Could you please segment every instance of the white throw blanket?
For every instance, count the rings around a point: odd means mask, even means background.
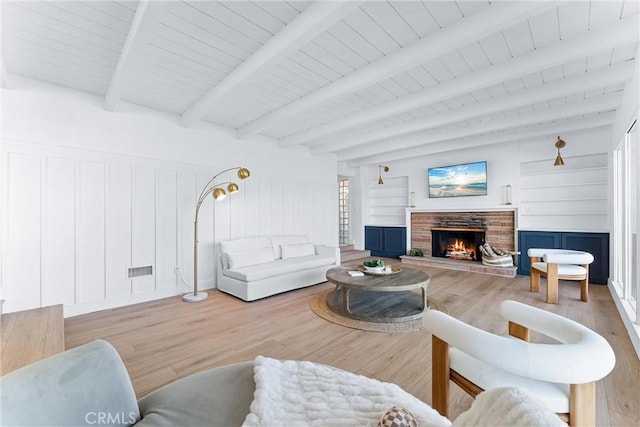
[[[453,423],[453,427],[511,426],[509,427],[550,426],[558,427],[567,425],[558,416],[549,409],[539,404],[528,395],[516,388],[498,388],[479,394],[469,410],[459,415]]]
[[[375,426],[385,411],[395,405],[399,405],[411,411],[418,420],[420,426],[451,426],[449,420],[441,416],[431,407],[394,384],[386,383],[323,365],[302,361],[282,361],[258,356],[254,362],[254,377],[256,388],[252,405],[243,425],[248,427],[269,426],[342,426]]]

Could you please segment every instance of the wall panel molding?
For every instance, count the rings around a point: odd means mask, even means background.
[[[65,304],[65,317],[188,292],[193,282],[193,225],[196,197],[218,167],[198,165],[9,140],[2,153],[7,165],[7,188],[6,221],[9,238],[3,246],[2,290],[7,312],[60,303]],[[216,241],[268,234],[306,234],[315,243],[337,245],[337,187],[334,181],[306,179],[290,180],[286,177],[254,173],[249,180],[239,182],[240,191],[220,201],[206,200],[201,207],[199,222],[199,284],[202,289],[215,287]],[[153,265],[153,275],[131,279],[127,275],[128,267]],[[176,273],[176,265],[183,280]]]

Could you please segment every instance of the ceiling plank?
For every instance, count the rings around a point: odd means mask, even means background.
[[[159,1],[141,0],[139,3],[113,75],[105,96],[105,109],[113,111],[122,98],[124,92],[138,61],[141,59],[143,50],[146,46],[151,34],[151,29],[160,19],[163,15],[167,2]]]
[[[597,89],[624,82],[632,78],[635,70],[633,62],[628,61],[620,64],[573,76],[529,89],[511,93],[484,103],[477,103],[449,112],[442,113],[426,119],[422,118],[408,123],[401,123],[368,133],[362,133],[352,138],[333,137],[329,140],[314,141],[314,154],[337,151],[381,140],[417,132],[471,119],[478,116],[487,115],[576,94],[581,94],[585,91]]]
[[[533,51],[504,63],[480,70],[396,100],[369,109],[279,140],[279,146],[284,147],[291,146],[346,130],[369,122],[376,121],[408,111],[424,107],[435,103],[507,81],[526,75],[586,57],[594,53],[609,50],[616,46],[621,46],[638,41],[638,14],[619,21],[614,25],[545,47]]]
[[[5,56],[1,50],[0,53],[0,87],[7,89],[9,88],[9,78],[6,63],[4,56]]]
[[[613,93],[588,99],[580,102],[555,106],[541,110],[532,112],[518,116],[501,119],[492,120],[481,125],[475,125],[446,132],[441,132],[433,134],[421,134],[387,140],[372,144],[368,144],[365,150],[359,147],[351,148],[337,152],[339,160],[349,160],[362,157],[364,151],[367,155],[386,154],[392,153],[395,151],[431,143],[447,141],[458,138],[492,132],[496,132],[528,125],[556,120],[564,120],[565,118],[611,110],[619,106],[622,100],[622,93]],[[317,153],[312,148],[312,154],[325,154],[321,152]]]
[[[472,148],[481,146],[529,140],[533,138],[538,139],[548,137],[550,141],[550,149],[553,149],[552,142],[554,142],[557,135],[570,132],[587,131],[593,129],[611,126],[615,119],[615,112],[602,113],[595,118],[586,118],[574,119],[551,125],[545,124],[538,129],[522,130],[516,130],[509,133],[438,142],[418,147],[400,150],[385,154],[368,156],[346,161],[347,167],[356,167],[401,160],[440,153]]]
[[[274,122],[287,119],[325,102],[344,96],[388,78],[401,72],[437,58],[450,51],[473,42],[502,28],[556,6],[555,2],[539,2],[523,3],[505,2],[503,3],[494,3],[484,10],[461,20],[407,46],[381,58],[334,82],[302,98],[249,123],[236,131],[240,137],[259,132],[272,126]]]
[[[195,104],[182,114],[181,122],[183,126],[191,126],[207,115],[211,107],[233,89],[245,83],[248,79],[266,68],[275,64],[293,53],[360,6],[361,2],[353,1],[351,2],[317,2],[306,8],[303,12],[231,72],[220,82],[207,93],[198,100]]]

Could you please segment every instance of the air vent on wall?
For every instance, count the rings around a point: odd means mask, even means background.
[[[151,266],[144,266],[140,267],[132,267],[128,269],[128,278],[134,278],[144,276],[148,276],[153,274],[153,267]]]

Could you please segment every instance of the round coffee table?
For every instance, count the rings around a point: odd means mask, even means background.
[[[349,276],[348,271],[356,271],[355,267],[335,267],[328,270],[326,274],[327,280],[336,285],[336,289],[327,295],[327,307],[338,314],[359,320],[390,323],[411,321],[422,318],[423,313],[427,305],[427,290],[430,280],[429,275],[425,272],[403,267],[399,273],[383,275],[367,275],[356,277]],[[420,289],[420,294],[414,291]]]

